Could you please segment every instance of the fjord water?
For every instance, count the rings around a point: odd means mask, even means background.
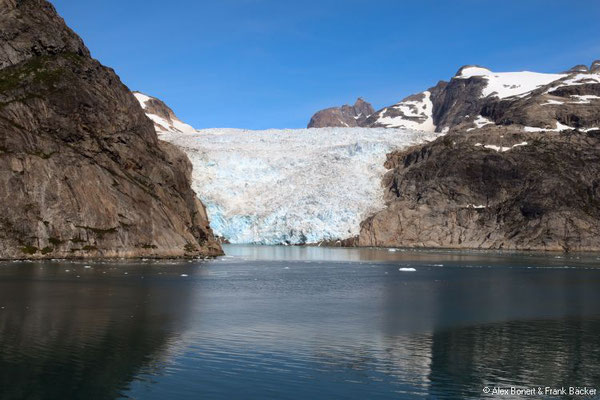
[[[227,257],[207,261],[63,262],[0,263],[0,399],[199,399],[273,398],[292,399],[483,398],[483,387],[580,386],[600,388],[600,256],[485,252],[403,251],[301,247],[226,246]]]

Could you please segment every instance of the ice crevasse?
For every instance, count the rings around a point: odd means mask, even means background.
[[[193,134],[167,134],[160,138],[176,145],[186,152],[193,165],[193,188],[205,205],[215,234],[227,239],[230,243],[285,244],[316,243],[325,240],[344,239],[358,235],[361,221],[384,206],[382,178],[386,171],[383,165],[387,154],[392,150],[433,140],[439,133],[399,129],[369,128],[321,128],[317,129],[272,130],[206,129]]]

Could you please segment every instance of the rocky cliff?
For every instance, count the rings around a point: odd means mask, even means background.
[[[197,132],[195,128],[181,121],[175,114],[171,108],[166,105],[163,101],[154,97],[146,95],[140,92],[134,92],[134,95],[139,102],[145,113],[153,122],[157,134],[176,133],[174,134],[180,133],[193,134]]]
[[[371,104],[365,101],[361,98],[358,98],[353,106],[348,105],[344,105],[340,107],[334,107],[322,110],[315,113],[308,124],[308,128],[337,127],[362,127],[369,116],[375,112]]]
[[[191,165],[183,153],[169,144],[158,140],[152,123],[146,116],[134,96],[113,71],[94,60],[80,38],[66,26],[51,4],[44,0],[0,0],[0,165],[0,259],[94,257],[169,257],[215,255],[222,253],[210,230],[204,208],[190,188]]]
[[[482,67],[466,66],[448,83],[441,83],[430,91],[433,125],[447,134],[428,144],[389,154],[386,166],[389,170],[384,180],[387,207],[362,223],[357,243],[362,246],[387,246],[586,251],[600,250],[600,72],[595,61],[591,68],[577,66],[563,74],[506,73],[497,75]]]

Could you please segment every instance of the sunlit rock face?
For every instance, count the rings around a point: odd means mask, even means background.
[[[134,96],[113,71],[92,58],[82,41],[64,22],[50,3],[43,0],[11,1],[5,0],[0,2],[0,188],[0,259],[43,258],[154,257],[218,256],[222,251],[209,228],[204,209],[190,187],[191,165],[183,153],[170,144],[158,140],[154,125],[147,117]]]
[[[193,164],[193,187],[206,206],[212,228],[216,234],[233,243],[287,244],[316,243],[321,241],[351,238],[359,233],[360,222],[385,206],[381,180],[385,172],[384,163],[388,152],[434,139],[439,134],[399,129],[333,128],[315,129],[254,131],[230,129],[203,130],[194,135],[184,134],[167,134],[160,137],[184,150]]]

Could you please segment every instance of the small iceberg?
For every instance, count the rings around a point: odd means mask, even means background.
[[[399,271],[402,272],[416,272],[416,269],[414,268],[399,268]]]
[[[186,274],[182,274],[179,276],[183,277],[187,277],[190,275]]]

